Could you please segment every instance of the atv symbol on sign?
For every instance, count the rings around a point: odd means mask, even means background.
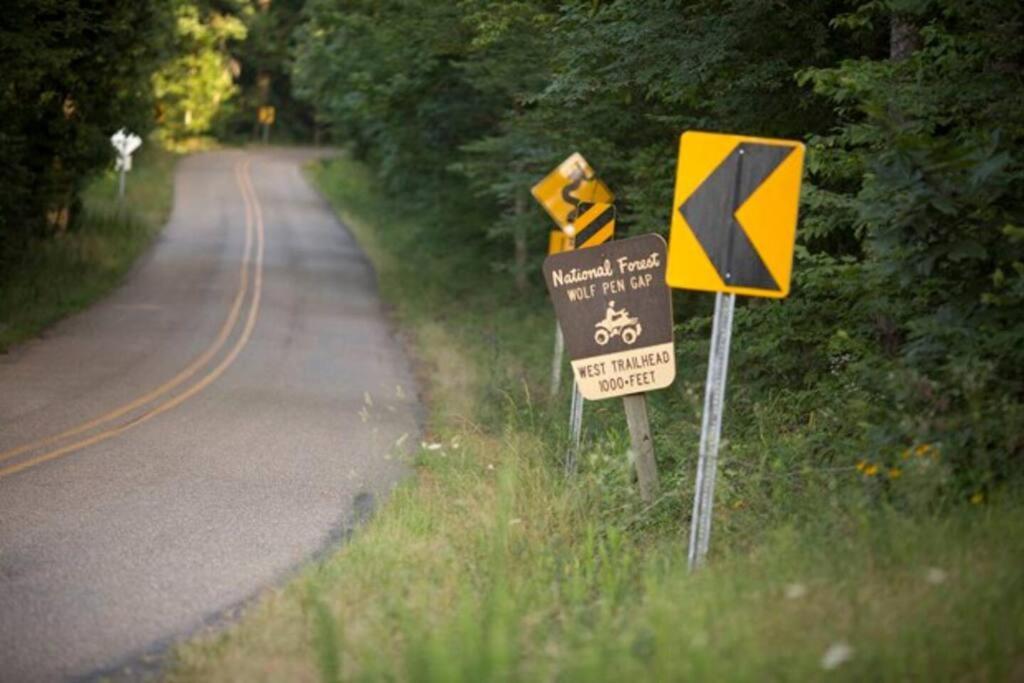
[[[614,299],[608,305],[604,319],[595,324],[594,341],[601,346],[605,345],[613,338],[619,335],[625,344],[632,345],[640,336],[642,329],[639,319],[631,317],[626,309],[616,310]]]

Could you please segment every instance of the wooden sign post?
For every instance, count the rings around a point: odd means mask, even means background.
[[[624,408],[631,439],[631,448],[634,455],[634,459],[641,499],[646,503],[651,503],[655,500],[659,486],[659,482],[647,410],[646,393],[623,396]]]

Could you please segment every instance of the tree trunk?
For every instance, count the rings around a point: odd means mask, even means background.
[[[516,221],[514,232],[514,245],[515,253],[514,258],[515,280],[515,286],[520,293],[525,293],[527,286],[527,237],[525,227],[519,218],[526,212],[524,196],[520,195],[515,199],[514,210]]]
[[[891,19],[890,36],[890,58],[896,62],[907,58],[920,47],[920,33],[918,27],[912,23],[911,18],[904,15],[893,14]]]

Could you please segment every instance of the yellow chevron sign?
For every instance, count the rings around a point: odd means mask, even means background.
[[[547,211],[558,226],[564,229],[570,222],[595,202],[610,203],[614,200],[614,196],[605,184],[597,178],[593,169],[579,153],[574,153],[531,189],[532,195]]]
[[[549,242],[548,255],[556,254],[568,250],[566,245],[567,239],[565,233],[561,230],[551,230],[549,236]]]
[[[681,136],[672,217],[666,282],[676,288],[724,292],[752,296],[782,298],[789,294],[805,146],[797,141],[687,131]]]
[[[615,224],[615,210],[612,204],[599,202],[591,205],[577,218],[570,225],[572,229],[571,234],[568,225],[565,232],[573,239],[573,249],[579,249],[596,246],[608,241],[614,236]]]
[[[266,125],[270,125],[275,122],[276,112],[275,108],[271,106],[261,106],[258,110],[258,123]]]

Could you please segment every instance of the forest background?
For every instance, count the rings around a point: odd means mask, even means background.
[[[662,0],[516,1],[204,0],[19,0],[0,19],[0,156],[0,265],[10,271],[57,234],[76,231],[84,183],[113,162],[108,135],[122,126],[180,148],[202,135],[235,142],[255,138],[257,107],[276,106],[275,140],[330,139],[373,168],[381,187],[411,206],[428,206],[444,217],[430,224],[433,240],[464,244],[508,278],[509,296],[536,297],[548,222],[529,197],[528,188],[571,151],[581,150],[617,194],[620,235],[666,231],[679,132],[694,129],[800,139],[809,146],[792,298],[783,304],[749,301],[741,309],[737,326],[752,342],[735,368],[750,388],[842,402],[828,452],[863,452],[872,463],[893,469],[905,448],[940,443],[949,469],[945,489],[959,497],[976,496],[1021,472],[1024,414],[1024,47],[1024,9],[1010,0]],[[678,293],[677,322],[706,319],[707,298]]]
[[[313,565],[229,631],[183,649],[168,675],[179,680],[302,679],[571,680],[812,678],[859,649],[847,677],[1000,680],[1021,673],[1021,520],[1024,438],[1024,4],[1004,0],[11,0],[0,21],[0,348],[23,339],[113,287],[160,227],[169,210],[173,154],[220,144],[259,144],[258,108],[276,107],[271,143],[332,144],[344,152],[310,172],[375,263],[384,297],[413,343],[427,387],[428,439],[414,463],[420,472],[342,551]],[[785,301],[743,299],[737,307],[710,571],[692,576],[685,572],[685,547],[713,296],[673,292],[679,376],[673,387],[647,397],[662,483],[654,505],[637,498],[619,402],[587,403],[579,477],[562,477],[568,390],[547,396],[553,318],[539,274],[551,222],[528,189],[574,150],[582,153],[616,194],[619,237],[668,230],[679,135],[689,129],[801,140],[808,146],[792,291]],[[146,137],[124,204],[116,202],[110,134],[123,126]]]

